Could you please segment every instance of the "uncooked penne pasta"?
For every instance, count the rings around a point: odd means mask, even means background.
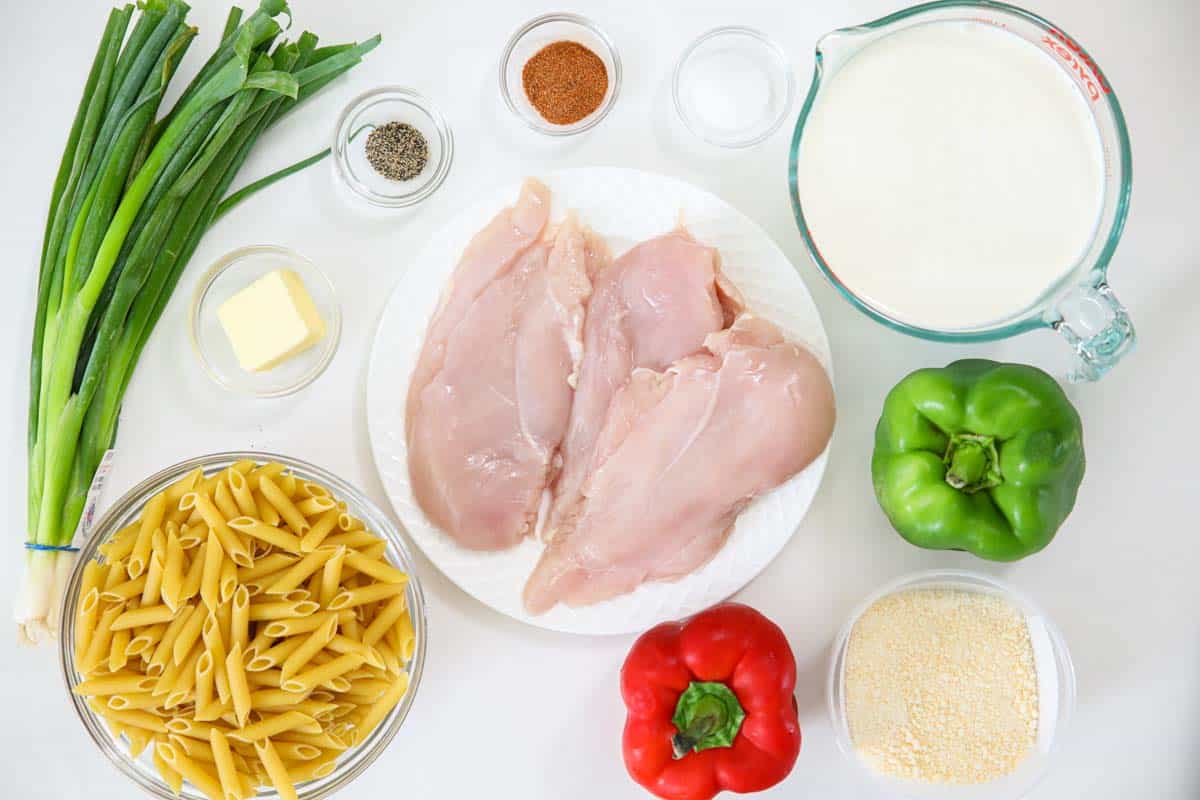
[[[309,496],[295,503],[295,508],[307,519],[315,516],[322,515],[331,510],[336,510],[334,501],[327,496]]]
[[[225,472],[225,481],[228,485],[231,493],[241,515],[257,516],[257,507],[254,501],[253,495],[245,475],[232,467]]]
[[[200,595],[205,606],[211,610],[216,607],[219,602],[222,563],[225,559],[223,548],[215,531],[210,528],[208,537],[205,547],[200,590]]]
[[[288,619],[274,620],[267,623],[262,629],[267,636],[274,638],[281,638],[310,632],[325,624],[329,619],[336,618],[335,612],[319,612],[308,616]]]
[[[357,530],[355,531],[335,533],[325,539],[324,544],[331,547],[341,546],[355,549],[375,544],[382,541],[379,537],[365,530]]]
[[[176,612],[165,605],[156,605],[123,611],[112,623],[112,629],[116,631],[168,622],[175,617]]]
[[[196,468],[166,488],[163,493],[167,505],[177,505],[183,495],[194,490],[196,486],[203,478],[203,472],[201,468]]]
[[[146,667],[147,674],[157,676],[163,672],[166,664],[171,658],[174,642],[183,626],[188,620],[195,607],[189,604],[183,608],[168,625],[157,645]]]
[[[365,645],[370,646],[382,639],[388,629],[394,625],[406,611],[406,605],[405,596],[401,594],[391,598],[376,615],[363,633],[361,641]]]
[[[207,650],[201,654],[196,664],[195,671],[196,675],[194,700],[198,716],[202,709],[209,709],[213,702],[215,683],[213,653]]]
[[[407,575],[403,572],[377,558],[371,558],[358,551],[348,550],[345,556],[346,565],[383,583],[395,583],[402,584],[407,583]]]
[[[233,594],[236,590],[238,584],[236,574],[236,567],[233,561],[227,559],[222,562],[219,576],[218,593],[218,605],[228,603],[232,598]]]
[[[183,593],[183,581],[184,549],[170,523],[167,530],[166,557],[162,570],[161,587],[161,599],[164,604],[173,610],[178,609]]]
[[[172,660],[177,664],[181,663],[186,657],[200,637],[207,614],[199,607],[192,606],[188,619],[184,624],[172,645]]]
[[[180,604],[184,603],[196,597],[200,591],[207,548],[207,542],[208,531],[204,530],[206,541],[196,548],[185,573],[180,594]]]
[[[229,520],[229,526],[234,530],[248,535],[254,538],[268,543],[279,549],[292,553],[301,553],[301,541],[296,535],[272,526],[248,516],[237,516]]]
[[[75,640],[75,648],[77,653],[86,652],[90,638],[94,632],[99,615],[99,608],[100,602],[99,587],[94,586],[82,595],[76,615]]]
[[[387,599],[402,593],[405,589],[404,584],[390,584],[375,583],[364,586],[360,586],[350,589],[344,589],[329,602],[328,607],[331,611],[354,607]]]
[[[264,714],[258,722],[240,728],[230,732],[230,737],[238,741],[249,742],[268,738],[287,731],[295,731],[314,735],[320,733],[324,730],[314,718],[296,711],[286,711],[279,714]]]
[[[228,741],[224,733],[219,728],[213,728],[210,732],[210,745],[219,781],[225,798],[230,799],[240,797],[243,789]]]
[[[123,606],[116,605],[103,611],[97,621],[96,628],[89,641],[88,648],[83,657],[78,660],[77,667],[79,671],[85,674],[93,672],[108,656],[113,636],[112,623],[123,612]]]
[[[256,654],[246,662],[246,671],[255,672],[280,667],[285,660],[302,644],[307,636],[303,635],[292,636],[279,642],[268,649]]]
[[[269,739],[255,741],[255,746],[258,756],[264,767],[270,780],[281,800],[298,800],[290,774]]]
[[[256,560],[252,567],[239,567],[237,573],[238,581],[244,584],[249,583],[263,576],[281,572],[299,560],[299,556],[277,552],[273,552]]]
[[[207,495],[197,492],[193,492],[184,496],[180,506],[191,503],[204,521],[217,537],[224,552],[239,566],[251,566],[253,562],[250,551],[228,526],[225,518]]]
[[[372,647],[366,645],[363,641],[339,634],[332,638],[326,647],[330,652],[339,654],[356,653],[364,658],[364,663],[379,669],[384,669],[385,665],[379,653]]]
[[[140,673],[129,671],[121,671],[110,674],[91,677],[81,682],[72,690],[75,694],[86,696],[99,696],[135,693],[149,691],[155,682],[155,680]]]
[[[124,560],[132,551],[135,544],[140,526],[140,521],[129,524],[121,529],[107,542],[98,546],[97,551],[104,555],[108,563],[115,563]]]
[[[249,613],[250,599],[248,591],[245,586],[239,585],[235,591],[230,604],[231,626],[230,641],[231,645],[237,643],[241,645],[244,651],[249,644]]]
[[[368,707],[365,714],[358,725],[359,737],[364,738],[368,735],[402,698],[408,687],[408,674],[403,672],[392,682],[382,696]]]
[[[246,475],[248,485],[251,490],[255,490],[259,488],[262,477],[276,477],[282,474],[286,469],[283,465],[276,462],[271,462],[258,466],[249,471]]]
[[[156,752],[162,759],[166,763],[211,799],[224,797],[220,782],[216,775],[206,767],[200,761],[194,760],[184,754],[181,749],[168,742],[159,741],[156,745]]]
[[[272,478],[265,476],[260,481],[259,488],[265,498],[278,513],[282,520],[298,535],[302,535],[308,531],[311,526],[300,511],[295,506],[288,495]]]
[[[336,634],[336,618],[331,617],[324,624],[307,635],[302,642],[281,664],[282,677],[284,682],[305,668],[317,653],[321,651]]]
[[[224,480],[219,480],[214,488],[212,496],[213,503],[224,517],[227,520],[239,516],[241,511],[234,499],[226,481]]]
[[[197,471],[171,485],[138,519],[100,547],[109,561],[85,565],[75,614],[77,694],[133,752],[152,745],[155,766],[169,786],[181,787],[184,780],[222,800],[244,800],[266,783],[278,784],[285,798],[293,785],[334,771],[338,754],[361,741],[386,718],[408,689],[404,665],[411,657],[415,639],[405,595],[408,576],[387,561],[387,541],[373,534],[321,485],[301,480],[278,465],[257,466],[246,460],[205,477]],[[138,575],[131,575],[129,559],[142,558]],[[270,769],[263,756],[279,761]]]
[[[172,791],[174,795],[179,796],[181,793],[183,782],[183,776],[173,767],[164,760],[158,751],[156,742],[152,757],[153,763],[155,767],[164,781]]]
[[[249,620],[257,622],[307,616],[312,614],[320,608],[319,604],[310,600],[305,600],[296,602],[278,601],[255,602],[252,597],[249,612]]]
[[[159,552],[152,551],[149,557],[150,561],[148,569],[144,575],[145,579],[141,596],[141,604],[146,605],[154,604],[161,596],[161,584],[163,569],[163,558]]]
[[[166,493],[159,493],[148,501],[143,509],[139,524],[138,534],[127,564],[127,573],[130,578],[136,578],[142,574],[148,566],[149,556],[152,545],[152,536],[162,523],[167,502]]]
[[[168,622],[164,622],[146,626],[137,630],[131,640],[127,651],[130,656],[137,656],[150,652],[164,634],[168,626]]]
[[[356,653],[348,653],[337,657],[326,663],[313,666],[289,679],[283,679],[280,687],[286,690],[299,692],[308,691],[348,672],[364,662],[363,657]]]
[[[338,511],[334,508],[321,513],[313,523],[311,528],[302,538],[300,543],[302,552],[312,552],[323,543],[337,527]]]
[[[144,573],[137,578],[128,580],[110,587],[106,587],[100,594],[100,599],[106,602],[122,602],[142,594],[147,582],[147,577]],[[113,574],[121,574],[116,569]]]
[[[257,509],[257,517],[268,525],[277,526],[282,521],[278,513],[273,506],[269,503],[260,490],[255,489],[251,492]]]
[[[267,586],[266,593],[271,594],[284,594],[297,588],[317,570],[321,568],[325,563],[336,551],[331,548],[322,547],[307,555],[287,569],[274,582]]]
[[[240,645],[235,644],[230,650],[225,662],[229,688],[237,720],[239,726],[244,726],[251,709],[250,692],[243,663],[243,653]]]

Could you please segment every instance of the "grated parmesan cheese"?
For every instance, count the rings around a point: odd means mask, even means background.
[[[976,784],[993,781],[1014,771],[1035,746],[1038,728],[1037,673],[1029,629],[1023,614],[999,596],[951,589],[915,589],[896,593],[878,600],[857,620],[851,633],[845,661],[845,701],[850,734],[856,750],[873,769],[893,777],[931,783]]]

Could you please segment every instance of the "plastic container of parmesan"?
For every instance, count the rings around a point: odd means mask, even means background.
[[[991,576],[966,570],[931,570],[906,575],[884,585],[861,602],[838,633],[833,645],[827,685],[828,710],[839,748],[864,778],[891,796],[907,797],[916,800],[1015,800],[1028,794],[1047,772],[1075,709],[1076,701],[1076,678],[1069,650],[1059,630],[1035,602],[1017,589]],[[856,625],[866,612],[882,599],[912,590],[945,590],[999,596],[1022,616],[1028,629],[1036,673],[1038,718],[1035,741],[1015,769],[1002,777],[985,783],[940,783],[901,779],[879,770],[856,748],[847,709],[846,667],[851,638]]]

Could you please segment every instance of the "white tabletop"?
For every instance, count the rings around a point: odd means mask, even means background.
[[[908,339],[869,320],[846,304],[810,265],[786,199],[786,159],[794,116],[764,144],[744,152],[722,153],[688,139],[675,121],[668,88],[673,60],[692,37],[719,24],[747,24],[771,32],[793,58],[801,94],[809,81],[814,40],[830,29],[869,20],[899,7],[890,0],[574,2],[610,32],[624,59],[625,81],[613,114],[589,135],[551,142],[520,126],[498,100],[495,62],[510,31],[549,6],[541,0],[487,3],[363,0],[336,3],[296,0],[296,22],[335,43],[382,32],[385,41],[367,60],[263,139],[242,174],[254,177],[326,145],[342,104],[359,92],[385,82],[412,86],[437,101],[455,130],[457,158],[445,186],[414,213],[372,219],[339,201],[327,162],[257,196],[207,233],[141,360],[125,402],[108,502],[153,470],[203,452],[248,448],[279,450],[324,465],[386,503],[372,463],[364,415],[364,373],[376,322],[390,289],[430,231],[481,188],[566,166],[621,165],[673,174],[717,193],[762,224],[800,268],[824,317],[835,357],[840,413],[828,472],[813,509],[784,553],[738,597],[781,623],[797,655],[803,748],[793,774],[765,797],[867,798],[873,795],[834,746],[823,699],[830,640],[854,604],[878,585],[909,570],[938,566],[970,567],[1003,576],[1032,595],[1060,625],[1076,660],[1080,699],[1073,727],[1036,798],[1194,798],[1200,795],[1200,528],[1196,515],[1200,341],[1195,329],[1200,283],[1198,104],[1200,6],[1191,0],[1042,0],[1035,8],[1088,46],[1121,97],[1134,142],[1133,209],[1110,277],[1138,326],[1141,348],[1101,384],[1067,389],[1083,416],[1089,467],[1075,511],[1047,551],[1015,565],[988,565],[965,554],[918,551],[892,532],[872,497],[868,470],[873,428],[886,390],[906,372],[969,355],[1028,362],[1064,375],[1067,349],[1050,331],[968,348]],[[509,620],[470,599],[421,558],[419,567],[430,604],[431,637],[425,676],[410,718],[383,757],[341,796],[601,798],[643,797],[626,775],[620,756],[619,666],[633,638],[583,638],[537,630]],[[0,440],[12,442],[0,465],[0,482],[7,487],[7,557],[0,559],[0,586],[16,585],[24,524],[25,404],[37,261],[50,185],[105,13],[90,0],[4,3],[0,141],[5,187],[0,196],[0,258],[7,280],[0,298],[0,324],[7,347],[0,393]],[[252,403],[207,381],[191,354],[184,325],[192,287],[207,264],[234,247],[262,243],[289,245],[325,267],[341,293],[346,324],[340,349],[326,375],[292,399]],[[17,650],[4,635],[0,639],[0,795],[24,798],[129,798],[137,792],[95,749],[66,701],[53,649]],[[188,76],[212,48],[227,2],[196,0],[190,18],[203,31],[182,69]]]

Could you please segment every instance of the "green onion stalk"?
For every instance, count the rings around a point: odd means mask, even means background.
[[[56,636],[63,588],[75,560],[72,544],[85,512],[89,490],[102,458],[115,439],[123,396],[143,349],[203,234],[222,216],[251,195],[327,156],[326,149],[230,193],[234,179],[260,137],[294,108],[356,64],[381,41],[378,35],[361,43],[317,47],[318,38],[308,31],[288,42],[278,18],[292,22],[286,0],[263,0],[249,16],[236,6],[230,11],[220,43],[170,109],[162,109],[162,98],[197,32],[185,22],[189,7],[181,0],[145,0],[111,10],[89,72],[51,193],[41,255],[31,356],[28,443],[28,526],[25,575],[14,612],[21,638],[33,642]]]

